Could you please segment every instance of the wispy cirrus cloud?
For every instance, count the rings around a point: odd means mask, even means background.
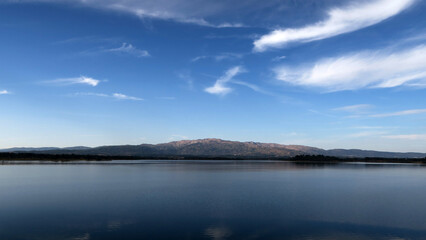
[[[363,113],[369,110],[374,107],[373,105],[369,104],[359,104],[355,105],[351,105],[335,108],[331,110],[338,111],[353,113]]]
[[[110,95],[102,93],[85,92],[84,92],[79,92],[72,95],[77,96],[89,96],[104,97],[110,97]]]
[[[103,46],[85,50],[80,52],[79,54],[85,56],[97,56],[100,54],[106,54],[110,53],[111,54],[131,56],[139,58],[151,57],[150,53],[146,50],[140,49],[136,47],[129,43],[124,42],[118,47],[107,47]],[[111,43],[107,45],[111,46]],[[118,43],[113,43],[116,44]]]
[[[0,95],[6,95],[11,94],[8,90],[0,90]]]
[[[191,62],[198,62],[198,61],[210,58],[210,56],[201,55],[203,56],[198,56],[191,59]]]
[[[207,59],[212,59],[216,61],[228,60],[232,60],[239,59],[243,57],[243,54],[237,53],[220,53],[222,54],[214,55],[206,55],[198,56],[192,59],[191,58],[191,62],[196,62]]]
[[[64,85],[62,86],[70,85],[74,85],[79,84],[92,86],[94,87],[98,85],[101,81],[96,79],[84,76],[79,76],[81,77],[71,78],[61,78],[53,80],[45,81],[44,81],[41,83],[56,85]]]
[[[113,97],[120,100],[127,100],[140,101],[144,100],[144,99],[137,97],[130,96],[120,93],[113,93],[112,96]]]
[[[209,22],[203,18],[195,16],[191,16],[190,14],[182,14],[177,11],[178,7],[175,9],[170,9],[165,6],[168,5],[172,6],[176,5],[169,2],[164,2],[162,6],[159,4],[154,4],[149,1],[118,1],[111,4],[105,4],[99,3],[97,7],[101,7],[113,10],[125,12],[135,15],[142,18],[150,18],[166,20],[170,20],[182,23],[199,25],[200,26],[216,28],[240,28],[245,26],[240,23],[233,23],[225,22],[216,24]],[[80,0],[82,3],[87,2],[84,0]],[[188,5],[186,4],[181,2],[182,5]],[[181,1],[176,1],[177,3]]]
[[[282,60],[286,59],[286,56],[278,56],[272,59],[273,62],[278,62]]]
[[[378,126],[354,126],[350,128],[353,129],[359,129],[368,130],[381,129],[385,129],[390,127]],[[394,128],[393,126],[392,128]]]
[[[73,37],[52,42],[53,45],[64,45],[80,43],[88,43],[95,44],[93,43],[100,44],[98,43],[107,44],[114,44],[118,42],[122,41],[121,38],[113,37],[103,37],[92,35],[88,35],[90,36],[83,36]]]
[[[394,112],[382,113],[371,114],[371,109],[375,107],[374,106],[369,104],[361,104],[357,105],[353,105],[342,107],[331,109],[335,111],[340,111],[349,113],[354,115],[349,116],[350,118],[353,117],[358,117],[377,118],[394,117],[410,115],[426,114],[426,109],[413,109]],[[384,127],[380,127],[374,126],[376,127],[363,126],[365,127],[354,127],[352,128],[365,129],[375,129],[382,128]]]
[[[209,39],[233,39],[231,38],[238,39],[249,39],[253,40],[259,38],[260,35],[256,34],[229,34],[223,35],[213,34],[209,34],[204,37],[204,38]]]
[[[370,117],[380,118],[385,117],[403,116],[408,115],[424,114],[426,113],[426,109],[413,109],[411,110],[407,110],[395,112],[379,114],[370,115]]]
[[[98,97],[113,98],[119,100],[126,100],[139,101],[143,101],[144,99],[142,98],[130,96],[120,93],[107,94],[103,93],[84,92],[77,92],[79,93],[75,93],[74,96],[93,96]]]
[[[143,19],[156,19],[172,21],[188,24],[193,24],[206,27],[219,28],[238,28],[245,27],[242,23],[220,22],[212,23],[205,18],[216,14],[230,5],[229,3],[205,0],[197,0],[193,1],[183,0],[176,0],[172,1],[166,0],[159,0],[155,1],[149,0],[7,0],[5,1],[10,3],[23,2],[36,2],[59,3],[65,3],[100,9],[125,13],[133,15]]]
[[[126,54],[141,58],[142,57],[149,57],[150,55],[148,51],[139,49],[135,47],[131,44],[127,43],[122,43],[121,47],[108,49],[103,50],[103,52],[115,53],[120,54]]]
[[[265,90],[258,86],[254,84],[241,81],[234,81],[233,79],[232,83],[239,85],[244,86],[251,89],[252,90],[256,92],[261,93],[266,95],[275,96],[275,94],[271,92]]]
[[[245,71],[244,70],[241,66],[236,66],[226,71],[226,73],[218,79],[217,80],[213,86],[211,87],[206,88],[205,91],[211,94],[222,95],[226,95],[232,91],[232,88],[228,87],[227,84],[229,82],[237,75]]]
[[[353,138],[358,138],[371,137],[384,136],[382,135],[389,133],[386,131],[362,131],[360,132],[359,132],[348,135],[348,137]]]
[[[426,84],[426,45],[420,45],[410,48],[397,51],[387,49],[375,51],[366,51],[354,53],[332,58],[323,59],[313,64],[308,64],[298,67],[280,66],[274,69],[277,79],[293,85],[318,88],[330,91],[354,90],[366,88],[391,88],[400,86],[417,87]]]
[[[382,137],[384,138],[398,140],[426,140],[426,134],[404,134],[402,135],[388,135]]]
[[[263,36],[254,42],[254,51],[262,52],[270,48],[281,48],[291,43],[300,42],[309,42],[323,39],[358,30],[381,22],[389,18],[398,14],[412,5],[416,0],[375,0],[373,1],[364,1],[360,3],[353,3],[348,6],[340,8],[334,8],[328,11],[328,18],[314,24],[299,28],[279,29]]]

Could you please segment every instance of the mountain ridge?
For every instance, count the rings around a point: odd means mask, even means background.
[[[83,146],[63,148],[20,148],[2,149],[0,152],[18,152],[52,154],[73,154],[84,155],[121,156],[145,157],[150,156],[154,157],[165,156],[189,156],[212,157],[269,158],[280,158],[293,157],[299,155],[320,155],[338,157],[362,157],[405,158],[422,158],[426,157],[426,153],[408,152],[393,152],[353,149],[333,149],[327,150],[319,148],[301,145],[288,145],[273,143],[252,142],[254,141],[243,142],[226,140],[215,138],[174,141],[166,143],[154,144],[124,145],[101,146],[92,148]]]

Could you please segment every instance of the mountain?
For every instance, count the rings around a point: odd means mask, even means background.
[[[364,158],[368,157],[375,158],[373,157],[380,158],[422,158],[426,157],[426,153],[407,152],[403,153],[399,152],[392,152],[374,151],[355,149],[345,150],[347,149],[333,149],[331,150],[327,150],[325,154],[323,154],[327,156],[344,157],[355,157]]]
[[[41,148],[16,148],[0,149],[0,152],[34,152],[43,151],[56,150],[61,148],[49,147],[43,147]]]
[[[199,140],[186,140],[154,145],[150,144],[113,146],[105,146],[94,148],[79,150],[70,150],[58,149],[42,151],[44,153],[48,153],[61,154],[66,153],[92,155],[109,155],[132,156],[189,156],[212,157],[242,157],[251,158],[286,157],[299,155],[307,152],[321,154],[323,150],[302,146],[284,145],[263,143],[227,141],[219,139],[203,139]]]
[[[9,149],[10,152],[31,152],[49,154],[66,154],[89,155],[116,156],[158,157],[174,157],[185,156],[217,158],[219,157],[238,158],[261,158],[259,159],[293,157],[299,155],[320,155],[340,157],[357,157],[362,158],[369,157],[392,158],[422,158],[426,157],[426,153],[403,153],[372,151],[353,149],[349,150],[341,149],[324,150],[324,149],[298,145],[285,145],[270,143],[248,142],[228,141],[219,139],[209,138],[210,139],[189,140],[177,141],[155,145],[151,144],[110,146],[104,146],[92,148],[84,147],[60,148],[39,148],[35,149],[27,148],[19,148]],[[8,150],[0,150],[6,153]]]
[[[62,150],[80,150],[91,149],[88,147],[81,146],[77,146],[75,147],[60,148],[54,147],[50,147],[32,148],[16,148],[0,149],[0,152],[41,152],[45,151]]]

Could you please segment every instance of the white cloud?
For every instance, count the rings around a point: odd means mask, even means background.
[[[408,134],[406,135],[391,135],[383,136],[383,138],[399,140],[426,140],[426,134]]]
[[[149,51],[139,49],[135,47],[131,44],[125,43],[123,43],[121,47],[117,48],[107,49],[103,51],[105,52],[122,53],[132,55],[138,57],[148,57],[151,55],[147,52]]]
[[[274,58],[273,57],[272,61],[277,62],[285,59],[287,57],[285,56],[278,56]]]
[[[243,57],[243,54],[235,53],[224,53],[217,55],[213,57],[216,61],[219,61],[233,59],[239,59]]]
[[[179,1],[172,2],[168,1],[159,1],[155,3],[151,1],[135,0],[117,1],[109,1],[105,4],[105,0],[95,0],[88,4],[94,6],[119,11],[126,12],[142,18],[153,18],[167,20],[172,20],[178,22],[198,25],[207,27],[220,28],[237,28],[244,27],[244,25],[239,23],[230,23],[226,22],[218,24],[214,24],[207,21],[203,18],[189,13],[190,8],[195,12],[199,11],[199,9],[194,9],[188,6],[189,2]],[[87,0],[80,0],[81,3],[87,4]],[[191,5],[197,6],[194,1]],[[188,7],[188,10],[184,10],[183,7]],[[183,11],[181,14],[180,10]]]
[[[265,90],[254,84],[249,83],[241,81],[231,81],[232,83],[247,87],[256,92],[268,95],[274,96],[275,94],[272,93]]]
[[[78,92],[80,93],[76,93],[73,95],[80,96],[78,95],[85,96],[89,96],[104,97],[111,97],[107,94],[99,93],[83,92]]]
[[[275,69],[276,78],[285,82],[295,85],[310,87],[317,87],[330,91],[353,90],[365,88],[390,88],[400,86],[420,87],[418,85],[426,84],[426,45],[420,45],[408,49],[396,51],[385,50],[375,51],[366,51],[333,58],[323,59],[312,65],[310,64],[299,67],[293,67],[281,66]]]
[[[0,95],[5,95],[10,94],[10,92],[6,90],[0,90]]]
[[[386,131],[363,131],[361,132],[360,132],[352,134],[349,135],[350,138],[355,138],[372,137],[379,136],[383,135],[387,133]]]
[[[362,113],[367,111],[373,107],[372,105],[368,104],[359,104],[357,105],[352,105],[336,108],[335,108],[332,110],[339,111],[354,113]]]
[[[204,56],[198,56],[192,59],[191,58],[191,62],[197,62],[201,60],[209,58],[209,56],[208,56],[202,55]]]
[[[182,23],[193,24],[207,27],[220,28],[240,28],[245,26],[240,23],[230,23],[226,22],[218,24],[214,24],[209,22],[202,18],[197,17],[193,17],[189,14],[184,14],[178,13],[179,6],[176,6],[176,9],[166,7],[166,5],[173,6],[180,3],[176,0],[175,4],[168,2],[162,2],[163,5],[159,4],[154,4],[149,1],[134,1],[116,1],[119,3],[102,4],[105,2],[98,2],[96,7],[99,7],[130,13],[139,17],[144,18],[153,18],[167,20],[171,20]],[[84,2],[87,0],[79,0]],[[181,3],[182,5],[186,5],[185,3]]]
[[[244,25],[240,23],[231,23],[229,22],[213,23],[204,19],[225,10],[232,4],[225,2],[221,2],[206,0],[195,0],[191,1],[185,0],[155,0],[157,1],[149,0],[5,0],[8,2],[37,2],[60,3],[65,3],[76,4],[88,7],[100,9],[109,10],[130,14],[144,19],[148,18],[165,20],[169,20],[182,23],[193,24],[207,27],[222,28],[237,28],[244,27]]]
[[[101,97],[110,98],[114,98],[118,100],[128,100],[139,101],[143,101],[144,99],[137,97],[130,96],[123,94],[119,93],[107,94],[101,93],[83,92],[78,92],[80,93],[76,93],[73,95],[80,96],[90,96]]]
[[[422,114],[426,113],[426,109],[414,109],[412,110],[408,110],[396,112],[380,114],[370,115],[370,117],[374,117],[378,118],[383,117],[387,117],[400,116],[409,115]]]
[[[72,78],[63,78],[50,81],[45,81],[44,83],[52,84],[65,85],[71,85],[80,84],[89,85],[94,87],[98,85],[101,81],[99,80],[84,76],[80,76],[82,77]]]
[[[90,36],[85,36],[73,37],[57,41],[56,41],[51,44],[58,45],[62,45],[80,43],[105,43],[109,44],[116,43],[121,40],[119,39],[121,38],[114,37],[110,37],[108,38],[104,37],[100,37],[93,35],[88,35]]]
[[[351,128],[354,129],[364,129],[368,130],[375,129],[384,129],[385,127],[381,126],[355,126]],[[390,128],[388,127],[386,127],[386,128]]]
[[[232,80],[235,76],[245,71],[243,69],[241,66],[236,66],[226,71],[225,75],[224,75],[218,79],[212,87],[209,87],[204,90],[210,94],[225,95],[232,91],[232,88],[226,86],[228,82]]]
[[[268,34],[263,36],[254,42],[254,50],[261,52],[273,47],[276,48],[285,47],[287,44],[297,42],[309,42],[323,39],[358,30],[381,22],[399,13],[413,4],[415,0],[376,0],[372,1],[364,1],[360,3],[354,3],[348,6],[341,8],[335,8],[328,11],[328,18],[317,23],[300,28],[281,29],[275,30]]]
[[[197,62],[201,60],[208,59],[213,59],[218,62],[224,60],[232,60],[239,59],[243,57],[243,54],[237,53],[221,53],[221,54],[209,56],[204,55],[200,56],[198,56],[192,59],[191,62]]]
[[[113,93],[112,96],[113,97],[120,100],[129,100],[140,101],[144,100],[142,98],[134,97],[119,93]]]

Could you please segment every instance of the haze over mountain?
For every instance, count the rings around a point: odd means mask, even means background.
[[[177,141],[159,144],[124,145],[114,146],[104,146],[92,148],[84,147],[58,148],[16,148],[0,150],[0,152],[29,152],[53,154],[67,154],[90,155],[122,156],[159,157],[176,157],[180,156],[209,157],[213,157],[260,158],[260,159],[271,158],[280,158],[293,157],[299,155],[320,155],[342,157],[362,157],[403,158],[421,158],[426,157],[426,153],[417,153],[411,152],[407,153],[389,152],[374,151],[354,149],[347,150],[343,149],[338,149],[326,150],[313,147],[297,145],[286,145],[271,143],[247,142],[230,141],[218,139],[210,138],[209,139],[189,140]]]

